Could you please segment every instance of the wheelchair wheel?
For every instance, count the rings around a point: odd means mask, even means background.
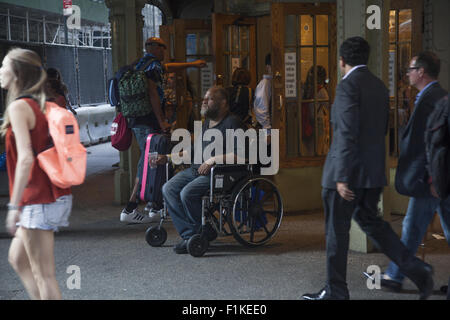
[[[146,232],[145,238],[148,244],[153,247],[158,247],[164,244],[167,239],[167,234],[166,230],[162,227],[158,226],[151,226],[153,227],[148,228]]]
[[[268,179],[261,177],[255,177],[237,186],[233,193],[232,199],[233,203],[232,210],[229,210],[227,217],[228,223],[234,237],[238,242],[246,246],[254,247],[262,245],[268,242],[275,234],[280,226],[283,214],[283,209],[282,200],[278,190],[274,184]]]
[[[187,244],[188,253],[192,256],[195,257],[200,257],[204,255],[208,248],[209,244],[208,240],[204,237],[203,238],[200,234],[196,234],[190,238]]]

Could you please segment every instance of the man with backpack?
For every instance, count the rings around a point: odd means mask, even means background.
[[[403,222],[401,242],[415,255],[436,211],[439,213],[446,236],[449,242],[450,210],[450,198],[439,199],[435,194],[427,167],[425,136],[427,129],[427,120],[432,118],[432,114],[436,107],[436,103],[447,94],[437,81],[440,70],[440,60],[433,52],[422,52],[412,59],[407,72],[411,86],[419,90],[412,115],[401,138],[400,147],[400,152],[395,180],[395,188],[400,194],[410,196],[409,205]],[[401,290],[404,277],[395,263],[391,262],[387,270],[381,277],[381,287],[397,292]]]
[[[139,87],[133,79],[126,84],[122,78],[119,82],[119,86],[121,106],[121,110],[134,134],[138,143],[141,153],[138,164],[137,175],[132,193],[128,203],[121,213],[120,217],[120,221],[130,223],[148,223],[154,221],[159,220],[159,215],[154,211],[150,211],[148,216],[141,214],[137,209],[139,201],[137,197],[140,181],[142,176],[146,142],[148,135],[153,133],[169,133],[171,126],[167,121],[164,112],[163,74],[166,72],[173,72],[190,67],[203,68],[206,64],[204,60],[197,60],[192,62],[178,63],[169,63],[163,64],[165,50],[167,47],[161,38],[151,37],[145,43],[146,54],[133,66],[136,70],[143,71],[148,81],[146,100],[148,99],[150,110],[141,112],[142,115],[134,116],[134,113],[127,113],[124,107],[124,88],[130,88],[139,92]],[[128,94],[125,98],[125,103],[130,102],[131,110],[135,110],[140,109],[132,104],[142,97],[142,94],[136,93],[134,94]],[[125,77],[130,74],[125,73],[122,77]]]

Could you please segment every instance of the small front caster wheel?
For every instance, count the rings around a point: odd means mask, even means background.
[[[208,248],[209,244],[208,240],[200,235],[196,234],[190,238],[187,244],[188,253],[192,256],[195,257],[200,257],[204,255]]]
[[[145,238],[148,244],[153,247],[158,247],[164,244],[167,239],[167,233],[165,229],[163,227],[159,226],[153,226],[149,228],[148,228],[146,232]]]

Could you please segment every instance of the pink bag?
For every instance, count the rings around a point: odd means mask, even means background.
[[[38,154],[37,157],[39,165],[47,174],[52,183],[58,187],[65,188],[83,183],[85,177],[87,162],[87,154],[86,150],[80,141],[78,124],[76,119],[72,113],[52,102],[46,102],[46,117],[48,122],[49,132],[53,142],[54,146]]]
[[[125,117],[123,117],[122,113],[118,113],[111,126],[111,143],[113,147],[120,151],[124,151],[128,150],[131,145],[132,141],[132,130],[128,127],[127,122]]]

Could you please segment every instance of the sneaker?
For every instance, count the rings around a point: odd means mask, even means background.
[[[401,292],[402,290],[402,284],[403,283],[392,280],[387,274],[383,273],[381,275],[380,284],[382,288],[387,290],[388,291],[397,292]]]
[[[156,222],[160,220],[161,219],[161,215],[159,211],[154,210],[150,210],[148,214],[148,215],[152,222]]]
[[[159,205],[156,203],[152,202],[148,202],[145,207],[144,210],[144,212],[157,211],[161,210],[164,207],[160,205]]]
[[[142,224],[149,223],[154,221],[150,216],[141,214],[137,209],[135,209],[130,213],[125,210],[127,209],[123,209],[120,215],[120,221],[122,222],[131,223]]]

